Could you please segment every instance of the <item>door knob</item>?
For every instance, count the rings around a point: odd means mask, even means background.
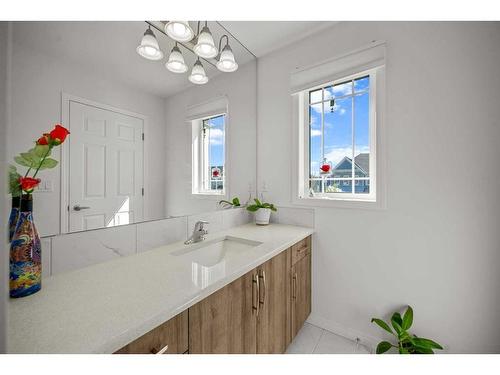
[[[88,206],[81,206],[77,204],[78,205],[74,205],[73,208],[76,211],[78,211],[86,209],[90,209],[90,207]]]

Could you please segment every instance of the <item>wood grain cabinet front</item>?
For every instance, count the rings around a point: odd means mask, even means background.
[[[283,353],[304,323],[311,311],[311,239],[310,235],[241,277],[202,300],[185,311],[117,351],[118,354],[141,354],[145,353],[174,354],[190,353],[197,354],[246,354],[263,353],[268,354]]]
[[[157,327],[120,349],[114,354],[183,354],[188,352],[188,311],[186,310],[178,315]]]
[[[253,270],[189,308],[189,354],[251,354],[256,353],[256,326],[259,303],[258,287],[259,280],[256,272]]]

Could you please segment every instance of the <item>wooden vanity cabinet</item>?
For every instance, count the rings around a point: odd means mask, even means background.
[[[304,323],[311,311],[311,237],[309,236],[241,277],[202,300],[185,311],[116,352],[120,354],[131,353],[136,354],[160,352],[168,345],[165,353],[180,354],[188,352],[194,354],[228,354],[283,353]]]
[[[293,339],[305,322],[311,311],[311,238],[310,236],[292,247],[291,292],[291,338]]]
[[[186,310],[178,315],[157,327],[142,336],[119,350],[114,354],[183,354],[188,352],[188,311]]]
[[[289,325],[291,315],[290,306],[290,270],[291,261],[290,257],[291,253],[289,249],[279,254],[257,268],[257,272],[259,279],[259,309],[257,317],[257,353],[264,354],[277,354],[284,353],[291,340]]]
[[[189,354],[251,354],[256,353],[256,333],[258,298],[258,277],[256,272],[253,270],[189,308]]]

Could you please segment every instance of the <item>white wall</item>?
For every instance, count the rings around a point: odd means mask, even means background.
[[[258,60],[258,185],[265,183],[268,190],[266,197],[280,205],[290,205],[290,190],[291,128],[290,74],[295,68],[308,66],[368,44],[373,40],[385,40],[387,44],[386,85],[387,210],[372,210],[316,208],[313,262],[313,321],[343,334],[368,340],[381,336],[380,330],[369,322],[371,317],[387,317],[390,312],[409,303],[415,310],[414,332],[432,338],[445,345],[448,352],[500,352],[500,326],[497,322],[500,312],[500,230],[500,167],[500,107],[499,103],[500,81],[500,23],[427,23],[343,22],[333,27]]]
[[[231,197],[238,196],[244,201],[249,197],[249,185],[255,191],[256,164],[256,62],[250,62],[239,68],[237,72],[218,75],[205,85],[201,86],[194,86],[166,100],[166,116],[167,130],[165,147],[167,152],[166,181],[166,215],[175,215],[192,214],[216,209],[219,198],[209,199],[192,196],[191,182],[192,178],[191,159],[191,136],[192,128],[186,121],[186,110],[188,106],[197,105],[219,96],[226,95],[228,99],[229,122],[226,129],[230,137],[226,157],[230,164],[226,170],[229,177],[229,193]]]
[[[14,39],[12,69],[12,122],[9,128],[8,157],[11,161],[13,156],[32,147],[33,143],[41,133],[51,129],[53,125],[61,120],[61,91],[104,104],[142,114],[148,117],[145,145],[145,218],[152,219],[164,217],[164,186],[165,170],[163,166],[165,155],[165,110],[164,99],[138,90],[128,86],[126,82],[111,82],[105,77],[96,75],[89,67],[78,66],[76,62],[68,62],[59,56],[48,56],[26,49],[20,43],[16,43],[16,28],[23,27],[21,23],[16,23],[14,29]],[[44,171],[41,178],[53,180],[53,192],[36,192],[34,212],[38,230],[43,235],[59,233],[60,187],[60,168]],[[55,152],[55,158],[60,160],[60,147]]]
[[[7,131],[7,123],[9,119],[8,106],[9,97],[8,82],[8,73],[10,69],[11,47],[11,25],[7,22],[0,22],[0,123],[0,197],[6,196],[6,150],[7,141],[6,137]],[[0,353],[6,353],[7,311],[8,289],[8,266],[9,262],[8,253],[8,246],[6,233],[8,212],[8,208],[4,199],[0,199],[0,232]]]

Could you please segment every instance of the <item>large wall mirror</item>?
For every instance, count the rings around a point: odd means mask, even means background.
[[[220,209],[218,201],[236,196],[245,201],[256,192],[256,59],[221,22],[191,22],[187,25],[199,39],[177,42],[167,35],[165,22],[15,22],[13,28],[11,83],[11,124],[8,136],[8,153],[9,159],[30,148],[38,137],[59,122],[72,132],[62,146],[54,150],[53,158],[60,162],[56,168],[43,171],[41,184],[34,194],[34,207],[38,230],[42,236],[101,228],[198,213]],[[202,33],[208,29],[212,35],[217,52],[212,51],[210,44],[196,44],[207,36]],[[174,31],[183,31],[181,23]],[[237,65],[233,64],[231,52]]]

